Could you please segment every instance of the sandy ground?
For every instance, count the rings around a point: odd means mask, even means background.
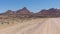
[[[33,19],[29,21],[26,22],[26,21],[22,23],[19,23],[9,27],[3,28],[5,29],[0,29],[0,34],[60,34],[60,18],[44,18],[40,19]]]

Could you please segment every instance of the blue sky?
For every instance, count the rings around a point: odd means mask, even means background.
[[[0,0],[0,13],[4,12],[8,10],[12,10],[15,11],[24,7],[26,7],[32,12],[37,12],[43,9],[56,8],[60,8],[60,0]]]

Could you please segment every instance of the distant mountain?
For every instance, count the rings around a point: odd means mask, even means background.
[[[46,9],[42,10],[39,12],[37,13],[43,15],[48,14],[48,10],[44,10]]]
[[[16,15],[19,17],[29,17],[34,13],[32,12],[31,12],[25,7],[21,9],[16,11]]]
[[[51,16],[55,17],[60,16],[60,9],[57,9],[51,8],[47,10],[45,10],[45,9],[40,11],[40,12],[37,13],[41,16],[44,16],[53,17]]]
[[[45,9],[42,10],[37,13],[30,12],[26,7],[25,7],[21,9],[16,11],[8,10],[4,13],[1,13],[0,15],[10,15],[16,17],[60,17],[60,9],[51,8],[47,10]]]
[[[25,7],[21,9],[16,11],[17,14],[30,14],[31,12]]]
[[[11,10],[7,10],[4,14],[8,15],[12,15],[16,13],[15,12]]]

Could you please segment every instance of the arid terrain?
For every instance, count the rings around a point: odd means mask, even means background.
[[[9,22],[11,23],[6,23],[2,24],[1,22],[0,29],[0,34],[60,34],[60,18],[33,18],[29,19],[23,19],[25,20],[21,19],[15,19],[14,22],[11,18],[11,21],[9,18]],[[6,20],[7,22],[7,19]],[[5,20],[4,19],[4,21],[5,21]]]
[[[4,13],[1,13],[0,16],[0,34],[60,34],[60,9],[56,9],[52,8],[47,10],[41,10],[40,12],[36,13],[31,12],[25,7],[21,9],[16,11],[9,10]]]

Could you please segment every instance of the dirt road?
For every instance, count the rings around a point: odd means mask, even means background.
[[[0,34],[60,34],[60,18],[47,18],[49,19],[45,19],[41,20],[39,19],[35,21],[31,21],[33,20],[23,23],[14,25],[15,26],[8,27],[4,29],[0,30]]]

